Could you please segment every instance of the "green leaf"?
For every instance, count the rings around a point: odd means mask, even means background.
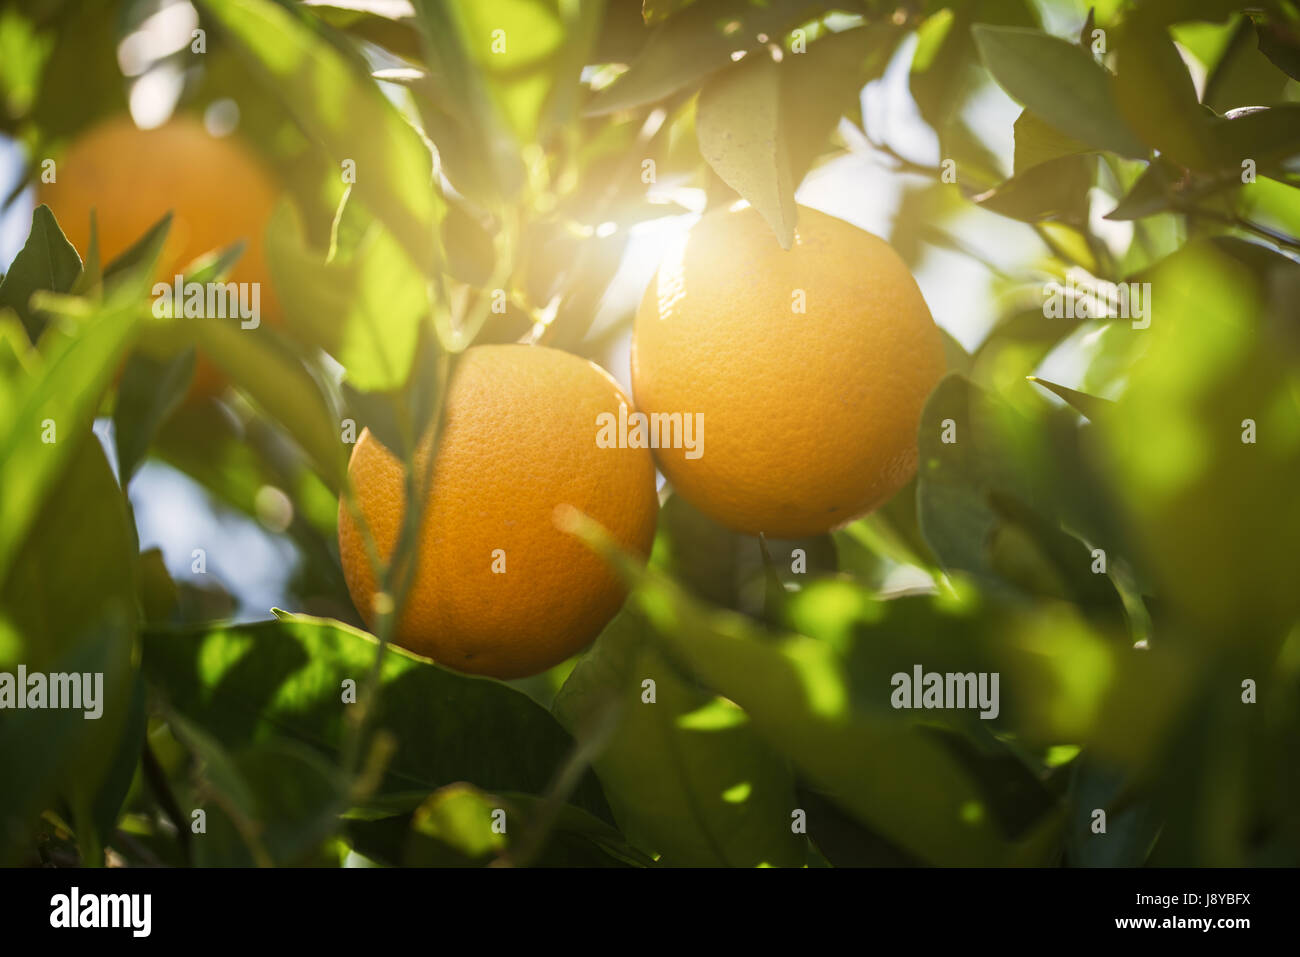
[[[1139,219],[1180,207],[1181,201],[1175,191],[1180,172],[1175,165],[1161,157],[1151,163],[1112,210],[1105,215],[1107,219],[1118,221]]]
[[[286,323],[304,340],[326,348],[348,371],[349,378],[357,387],[371,392],[397,389],[407,380],[415,354],[419,327],[431,310],[426,282],[391,233],[379,222],[366,220],[363,235],[356,247],[328,261],[325,251],[308,248],[302,225],[292,206],[283,203],[268,226],[267,260],[285,311]]]
[[[132,354],[128,359],[119,382],[113,420],[120,482],[125,488],[143,460],[160,426],[185,397],[193,377],[194,350],[187,350],[169,359],[156,359],[139,352]]]
[[[1008,94],[1065,134],[1095,148],[1108,150],[1133,158],[1146,158],[1149,149],[1131,132],[1121,115],[1117,103],[1114,78],[1084,50],[1075,45],[1037,30],[1014,27],[997,27],[980,24],[973,28],[974,38],[985,66]]]
[[[793,244],[796,215],[789,157],[780,124],[781,78],[779,66],[768,57],[759,54],[720,74],[702,89],[697,109],[696,128],[701,154],[716,173],[764,216],[784,250]]]
[[[389,228],[417,268],[427,275],[435,275],[442,261],[438,229],[445,207],[437,185],[431,152],[414,129],[363,72],[289,10],[269,0],[227,0],[218,4],[205,0],[199,4],[206,17],[222,28],[248,57],[268,90],[280,97],[307,134],[321,144],[334,163],[355,162],[355,190],[364,203]]]
[[[415,866],[483,863],[503,852],[507,846],[511,822],[498,801],[468,784],[458,783],[446,786],[433,793],[416,811],[412,819],[412,841],[404,863]],[[500,823],[506,827],[505,833],[493,825]]]
[[[1235,112],[1226,117],[1210,121],[1209,136],[1214,144],[1218,171],[1240,175],[1244,159],[1251,159],[1262,170],[1278,171],[1284,168],[1283,162],[1300,156],[1300,103],[1291,103],[1256,110]]]
[[[653,103],[689,86],[732,63],[732,54],[744,50],[749,56],[765,47],[758,37],[783,38],[788,31],[811,18],[824,5],[808,0],[777,0],[761,5],[744,0],[720,0],[720,2],[696,3],[654,28],[641,51],[626,73],[593,96],[586,110],[587,115],[601,115]]]
[[[946,864],[1005,863],[1042,853],[1033,844],[1021,849],[1006,842],[987,812],[984,797],[954,756],[922,728],[898,720],[895,713],[882,717],[857,708],[840,648],[833,643],[800,635],[768,637],[740,615],[707,610],[661,574],[618,553],[598,525],[569,512],[564,522],[639,585],[631,598],[648,618],[663,652],[742,709],[756,733],[791,762],[800,775],[838,805],[925,862]],[[887,708],[889,688],[878,689],[881,705]]]
[[[719,607],[740,608],[741,594],[747,577],[742,566],[740,552],[747,539],[713,521],[691,505],[678,494],[669,495],[660,510],[651,561],[687,586],[699,597]]]
[[[279,734],[306,743],[329,755],[339,754],[349,720],[343,682],[354,681],[360,693],[378,648],[372,636],[333,621],[288,615],[280,620],[248,625],[145,632],[144,672],[176,709],[215,735],[226,747],[237,748]],[[468,781],[486,789],[542,793],[573,744],[558,724],[528,697],[496,681],[460,675],[392,647],[383,655],[383,689],[373,725],[394,735],[397,748],[387,769],[383,793],[417,790],[428,792],[455,781]],[[572,797],[574,803],[604,818],[610,813],[593,778],[587,776]]]
[[[696,0],[642,0],[642,16],[646,24],[650,25],[664,20],[693,3]]]
[[[793,782],[785,763],[756,735],[746,714],[729,702],[697,689],[680,677],[655,645],[645,641],[645,623],[637,614],[626,611],[607,627],[590,652],[576,666],[555,700],[555,711],[573,731],[600,720],[615,723],[615,729],[594,765],[621,829],[633,844],[658,855],[664,864],[682,866],[796,866],[805,860],[804,841],[789,827],[794,803]],[[653,682],[654,701],[646,702],[646,682]]]
[[[41,374],[21,381],[8,414],[0,424],[0,482],[4,494],[0,498],[0,581],[8,575],[18,547],[82,443],[94,441],[89,430],[100,402],[132,338],[143,309],[131,295],[118,295],[94,307],[78,299],[57,303],[46,300],[46,311],[67,310],[62,316],[75,331],[70,335],[52,327],[41,339]]]
[[[312,14],[334,27],[367,41],[377,44],[405,58],[416,59],[420,56],[420,34],[410,5],[404,0],[303,0],[303,5],[311,9]]]
[[[1295,383],[1295,345],[1286,331],[1294,307],[1285,296],[1269,296],[1269,286],[1242,264],[1207,243],[1193,243],[1159,264],[1147,275],[1153,290],[1149,349],[1130,371],[1115,414],[1098,423],[1096,446],[1104,452],[1099,458],[1121,496],[1119,511],[1148,556],[1152,587],[1180,611],[1180,640],[1272,643],[1293,626],[1300,602],[1288,582],[1294,580],[1294,563],[1284,545],[1300,534],[1300,510],[1278,504],[1292,501],[1293,476],[1300,473],[1300,403]],[[1263,539],[1242,529],[1260,529]]]
[[[136,671],[132,674],[130,697],[125,702],[126,716],[104,780],[95,794],[92,811],[93,819],[98,836],[99,846],[106,847],[112,842],[119,818],[139,766],[148,728],[147,691],[145,682],[140,672]]]
[[[324,481],[335,490],[341,488],[346,476],[346,450],[341,438],[339,420],[321,386],[298,358],[272,336],[269,329],[247,330],[225,321],[204,319],[192,322],[195,339],[201,351],[219,365],[229,378],[272,418],[283,425],[311,459]]]
[[[1124,773],[1100,764],[1085,754],[1076,760],[1070,768],[1069,809],[1066,850],[1069,865],[1088,867],[1140,867],[1146,863],[1163,822],[1148,799],[1126,804],[1120,802],[1134,782]],[[1095,812],[1100,809],[1106,812],[1105,832],[1094,832]]]
[[[347,835],[356,850],[372,860],[391,865],[438,866],[484,866],[493,863],[550,867],[571,866],[650,866],[653,862],[629,846],[616,828],[569,803],[555,807],[548,799],[512,792],[490,794],[460,781],[427,795],[413,793],[353,810],[347,816]]]
[[[161,254],[173,221],[173,214],[168,212],[138,239],[103,268],[102,279],[106,284],[111,280],[138,284],[147,288],[150,277],[155,273],[154,266]]]
[[[61,443],[74,452],[63,474],[48,479],[53,485],[20,544],[19,558],[0,582],[0,631],[18,644],[4,659],[25,665],[30,673],[103,674],[99,718],[87,720],[79,709],[42,709],[8,713],[0,723],[0,765],[6,769],[6,786],[0,789],[0,860],[15,829],[25,831],[43,804],[59,795],[90,813],[102,783],[116,765],[124,731],[129,730],[137,627],[134,570],[135,538],[123,497],[99,442],[90,436],[80,444],[67,437]],[[79,557],[69,561],[69,548]]]
[[[1115,403],[1100,397],[1086,394],[1043,379],[1036,376],[1030,376],[1028,380],[1051,391],[1090,420],[1095,421],[1113,412]]]
[[[1289,29],[1284,23],[1256,21],[1254,25],[1258,34],[1258,48],[1275,66],[1293,79],[1300,80],[1300,40],[1296,37],[1294,24]]]
[[[857,112],[862,86],[881,74],[905,33],[893,23],[881,23],[828,35],[811,43],[805,53],[786,55],[781,64],[780,136],[789,155],[790,179],[796,189],[815,161],[825,150],[827,140],[835,131],[841,118]]]
[[[1090,151],[1090,146],[1061,132],[1029,110],[1023,110],[1015,122],[1013,129],[1015,149],[1014,156],[1014,173],[1018,175],[1034,166],[1062,157]]]
[[[9,307],[15,310],[33,342],[37,341],[45,323],[32,310],[30,302],[33,293],[40,290],[64,293],[71,291],[82,271],[81,260],[76,250],[63,234],[48,206],[41,204],[33,211],[32,224],[26,243],[14,259],[8,271],[0,281],[0,308]]]
[[[1086,223],[1088,212],[1088,192],[1094,180],[1095,161],[1080,155],[1065,155],[1043,162],[1017,174],[996,187],[972,198],[982,207],[1006,216],[1026,222],[1061,221],[1078,224]]]
[[[1097,462],[1080,432],[1074,412],[1043,406],[1034,418],[954,374],[944,379],[928,400],[919,431],[920,462],[917,497],[920,528],[927,542],[944,567],[974,574],[990,589],[1067,598],[1108,617],[1122,614],[1119,596],[1105,574],[1093,573],[1092,547],[1106,549],[1109,571],[1133,551]]]
[[[1115,92],[1120,111],[1131,128],[1165,157],[1183,166],[1208,171],[1214,167],[1208,122],[1210,115],[1199,103],[1192,78],[1167,31],[1150,8],[1138,8],[1119,31],[1115,46],[1117,69]]]
[[[215,744],[209,737],[199,752],[205,762],[204,776],[216,779],[201,784],[197,797],[207,799],[207,832],[192,837],[196,867],[244,867],[302,863],[338,826],[338,818],[347,805],[347,782],[342,773],[311,749],[291,741],[270,740],[222,757],[219,768],[214,767]],[[197,728],[191,724],[181,740],[194,741]]]

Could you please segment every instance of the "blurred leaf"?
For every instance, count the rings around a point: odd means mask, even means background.
[[[744,51],[751,56],[766,45],[757,39],[760,34],[779,40],[791,29],[805,22],[824,5],[808,0],[775,0],[763,5],[752,4],[747,0],[718,0],[707,3],[696,3],[654,28],[641,51],[626,73],[593,96],[586,110],[588,115],[601,115],[656,102],[731,64],[733,52]]]
[[[42,290],[64,293],[71,291],[82,270],[81,260],[75,249],[64,236],[48,206],[41,204],[35,209],[27,240],[10,265],[9,270],[0,281],[0,308],[10,307],[17,313],[31,340],[36,343],[45,323],[32,310],[30,300],[33,293]]]
[[[0,129],[8,130],[11,121],[25,114],[39,91],[41,70],[54,45],[55,39],[47,32],[40,31],[32,20],[11,6],[0,14],[0,103],[4,103],[4,110],[0,114]]]
[[[898,721],[894,714],[882,717],[854,710],[843,659],[832,644],[798,635],[769,639],[736,614],[707,611],[664,577],[612,551],[604,534],[594,523],[572,517],[571,527],[639,583],[632,597],[650,621],[663,651],[744,710],[754,731],[792,762],[797,771],[837,804],[908,851],[931,863],[1008,862],[1022,852],[1004,842],[988,815],[972,811],[984,807],[980,793],[954,759],[921,729]],[[882,705],[889,700],[888,685],[876,692]],[[862,787],[862,781],[875,782],[869,790]]]
[[[1255,21],[1255,26],[1258,36],[1258,48],[1275,66],[1293,79],[1300,80],[1300,34],[1294,24]]]
[[[1133,804],[1120,803],[1131,782],[1124,774],[1100,765],[1086,754],[1075,760],[1071,768],[1066,852],[1070,865],[1089,867],[1139,867],[1146,863],[1160,830],[1162,821],[1148,799]],[[1095,810],[1106,811],[1105,833],[1094,833],[1093,828]]]
[[[75,334],[69,335],[52,328],[41,339],[41,374],[22,383],[11,413],[0,424],[0,473],[4,494],[0,499],[0,581],[7,576],[19,545],[82,443],[94,441],[89,431],[98,406],[131,339],[143,309],[131,295],[119,295],[93,308],[76,299],[64,305],[77,312]],[[56,441],[45,442],[52,426]]]
[[[76,811],[79,824],[94,826],[98,806],[97,793],[111,772],[127,718],[130,696],[130,661],[136,632],[124,604],[107,602],[97,608],[98,618],[86,624],[83,632],[58,635],[59,652],[35,648],[21,660],[31,672],[104,676],[101,718],[88,720],[83,710],[68,708],[40,708],[8,709],[0,723],[0,761],[6,770],[5,788],[0,789],[0,864],[30,863],[20,856],[30,854],[33,836],[41,810],[60,800]],[[8,624],[0,617],[0,630]]]
[[[443,379],[450,374],[443,356],[439,355],[426,326],[416,345],[416,355],[411,374],[402,388],[383,392],[371,392],[358,389],[345,379],[343,383],[343,393],[347,410],[356,420],[359,426],[370,428],[385,446],[400,458],[409,460],[419,439],[427,434],[435,411],[437,394]]]
[[[646,25],[652,25],[665,19],[696,1],[694,0],[642,0],[642,15]]]
[[[113,430],[118,462],[119,480],[124,487],[128,484],[145,457],[158,429],[184,398],[191,384],[194,368],[194,350],[187,350],[169,359],[156,359],[139,352],[133,353],[128,359],[119,382],[113,418]]]
[[[665,500],[660,510],[652,560],[655,565],[663,568],[689,588],[699,597],[718,607],[739,608],[742,578],[739,556],[741,536],[709,519],[678,495],[672,494]]]
[[[546,867],[577,866],[649,866],[653,862],[629,846],[615,827],[572,805],[562,805],[551,820],[545,799],[514,792],[491,794],[459,781],[429,794],[402,795],[348,812],[347,833],[356,850],[370,858],[388,865],[449,866],[482,866],[496,862],[525,863]],[[514,857],[535,842],[539,827],[550,825],[527,862]],[[494,811],[505,812],[497,817],[505,831],[493,832]]]
[[[431,312],[426,282],[389,231],[382,224],[365,219],[362,237],[355,248],[329,262],[324,251],[308,248],[300,220],[291,206],[282,204],[273,218],[267,233],[267,260],[284,308],[286,322],[299,336],[326,349],[347,369],[350,380],[360,389],[379,391],[398,388],[407,380],[415,353],[419,325]]]
[[[507,845],[509,822],[503,808],[491,797],[466,784],[451,784],[434,792],[416,811],[411,822],[412,842],[404,863],[419,866],[483,863],[502,852]],[[494,828],[494,818],[497,814],[506,828],[506,834]]]
[[[780,126],[781,70],[770,58],[759,54],[720,74],[702,89],[697,109],[696,128],[702,156],[720,177],[761,213],[785,250],[793,244],[796,214],[788,151]]]
[[[177,587],[166,567],[161,549],[151,548],[141,553],[137,565],[137,576],[143,622],[151,624],[170,620],[179,600]]]
[[[976,574],[986,586],[1068,598],[1107,614],[1120,613],[1119,597],[1105,575],[1094,573],[1091,548],[1105,549],[1108,569],[1128,554],[1129,543],[1112,516],[1113,503],[1071,412],[1049,412],[1045,403],[1039,418],[1031,419],[956,375],[949,375],[932,394],[923,415],[919,439],[918,516],[925,539],[946,568]]]
[[[325,762],[318,753],[291,741],[272,739],[232,752],[200,724],[167,709],[168,726],[198,761],[190,806],[206,810],[206,829],[190,837],[197,866],[265,866],[296,863],[336,827],[336,818],[346,805],[346,782],[338,769]]]
[[[263,330],[257,336],[235,324],[219,321],[199,321],[194,326],[196,339],[203,353],[213,359],[227,374],[235,385],[242,389],[271,417],[285,426],[320,471],[321,476],[332,489],[339,489],[345,480],[346,456],[337,416],[331,408],[328,398],[300,360]]]
[[[1153,290],[1149,348],[1131,370],[1115,415],[1100,423],[1095,442],[1122,498],[1117,516],[1144,545],[1159,594],[1179,609],[1183,639],[1275,641],[1300,610],[1293,587],[1295,564],[1285,543],[1300,536],[1300,511],[1289,491],[1300,471],[1300,393],[1295,386],[1296,339],[1286,332],[1291,306],[1263,296],[1264,288],[1249,269],[1205,243],[1196,243],[1168,258],[1147,274]],[[1260,539],[1242,529],[1260,529]],[[1294,276],[1296,265],[1280,267]]]
[[[1065,134],[1099,149],[1110,150],[1125,156],[1144,158],[1149,150],[1134,135],[1124,121],[1117,106],[1114,78],[1084,50],[1075,45],[1037,30],[979,24],[972,29],[982,60],[997,81],[1011,96]]]
[[[194,836],[195,864],[202,867],[225,866],[253,866],[264,853],[263,863],[290,864],[299,862],[337,828],[337,817],[346,806],[347,790],[343,774],[310,749],[289,741],[266,741],[233,755],[233,768],[248,785],[247,804],[230,811],[221,799],[209,809],[206,834]],[[247,828],[258,853],[251,852],[246,843],[235,839],[241,827]],[[234,818],[244,816],[237,824]]]
[[[442,224],[443,242],[447,252],[449,273],[472,287],[483,287],[490,281],[495,263],[495,250],[492,236],[470,212],[463,203],[451,200],[448,206],[448,213]]]
[[[280,620],[249,625],[178,630],[158,629],[146,632],[144,667],[150,680],[176,708],[232,748],[266,740],[272,734],[287,735],[331,755],[339,753],[349,719],[343,699],[345,681],[354,681],[360,694],[378,648],[372,636],[333,621],[287,615]],[[495,681],[457,674],[392,647],[384,655],[383,690],[373,724],[394,734],[398,746],[385,776],[385,791],[432,790],[455,781],[466,780],[487,789],[541,793],[569,751],[571,740],[551,717],[524,695]],[[604,818],[609,813],[595,780],[587,776],[573,796],[574,803]]]
[[[119,9],[115,4],[68,3],[62,5],[53,38],[53,47],[45,61],[31,112],[45,143],[51,143],[85,129],[97,118],[126,111],[128,106],[126,85],[117,62],[116,51],[119,40]]]
[[[105,777],[94,797],[92,816],[97,833],[99,846],[106,847],[112,842],[117,823],[140,762],[142,749],[145,743],[148,721],[146,684],[140,671],[133,671],[131,678],[131,693],[122,705],[126,713]]]
[[[789,827],[794,803],[793,782],[783,761],[756,736],[745,714],[726,701],[694,688],[677,675],[653,644],[646,642],[644,620],[627,610],[606,628],[592,649],[579,662],[556,698],[555,711],[573,732],[596,720],[618,723],[595,767],[621,829],[637,847],[660,854],[665,865],[712,866],[798,865],[805,859],[804,840]],[[653,682],[654,700],[646,703],[646,682]]]
[[[492,208],[501,198],[513,196],[525,183],[526,175],[517,140],[490,89],[490,82],[479,62],[491,55],[492,31],[508,21],[499,14],[489,28],[470,36],[470,26],[465,17],[467,4],[450,4],[443,0],[416,0],[417,17],[422,26],[424,60],[430,70],[426,80],[416,86],[422,119],[438,148],[442,165],[462,193]],[[509,50],[510,35],[503,37]]]
[[[432,276],[442,263],[437,228],[445,209],[434,177],[432,157],[426,144],[371,81],[292,12],[268,0],[200,0],[201,10],[233,38],[247,55],[268,89],[281,97],[307,134],[319,142],[335,163],[355,162],[357,194],[398,240],[418,270]]]
[[[96,795],[114,764],[124,730],[128,728],[137,632],[134,571],[135,535],[126,512],[125,501],[98,441],[91,435],[78,444],[69,437],[60,441],[72,454],[65,471],[50,475],[46,498],[20,540],[20,558],[0,581],[0,632],[15,636],[19,645],[12,657],[33,673],[102,674],[97,719],[87,720],[81,709],[42,709],[7,712],[0,724],[0,765],[6,769],[6,786],[0,789],[0,859],[6,858],[3,848],[16,832],[26,832],[42,805],[58,795],[68,800],[78,812],[92,819]],[[74,548],[79,559],[70,562],[68,548]],[[0,473],[8,484],[14,474],[7,470]]]
[[[313,14],[332,26],[367,41],[374,43],[408,59],[418,58],[420,51],[420,36],[415,20],[413,6],[406,0],[303,0],[303,5],[311,8]]]
[[[924,862],[896,846],[886,837],[864,826],[814,789],[805,787],[797,792],[797,806],[807,812],[809,839],[834,867],[909,867],[922,866]]]
[[[170,211],[102,269],[102,280],[107,283],[114,278],[124,282],[136,282],[147,288],[150,278],[155,274],[154,266],[161,254],[173,221],[173,215]]]

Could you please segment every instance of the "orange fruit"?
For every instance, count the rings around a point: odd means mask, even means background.
[[[198,119],[184,114],[155,129],[140,130],[127,115],[111,117],[77,137],[56,161],[56,181],[39,185],[39,201],[50,206],[69,241],[84,259],[89,250],[91,209],[95,211],[100,263],[106,265],[129,248],[169,211],[174,215],[154,279],[168,283],[198,257],[243,239],[246,246],[225,281],[258,283],[262,316],[273,321],[280,315],[264,255],[263,234],[279,195],[275,182],[245,145],[233,137],[213,137]],[[209,394],[220,388],[221,375],[204,360],[197,364],[193,392]]]
[[[571,505],[602,524],[625,550],[645,556],[652,542],[658,506],[652,457],[646,449],[600,447],[597,418],[629,404],[614,380],[594,363],[545,346],[481,345],[464,352],[447,387],[445,424],[421,523],[416,569],[395,630],[396,643],[454,669],[506,679],[532,675],[555,665],[587,645],[619,609],[625,590],[602,559],[554,523],[557,506]],[[360,509],[381,557],[390,560],[406,508],[404,465],[366,429],[353,449],[348,469]],[[339,512],[340,556],[350,594],[361,616],[374,628],[377,583],[360,530],[343,500]],[[428,443],[416,455],[417,476],[427,467]]]
[[[941,337],[917,285],[901,258],[882,239],[820,212],[800,206],[793,248],[784,251],[758,212],[748,207],[706,214],[668,254],[641,303],[635,323],[632,362],[633,393],[639,410],[646,414],[699,414],[703,437],[697,449],[662,447],[655,452],[660,468],[678,493],[714,520],[740,532],[790,538],[825,532],[881,505],[914,475],[917,464],[917,431],[924,402],[946,368]]]

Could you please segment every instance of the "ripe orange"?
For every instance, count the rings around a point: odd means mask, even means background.
[[[801,207],[793,248],[784,251],[758,212],[749,207],[706,214],[666,257],[641,304],[635,323],[632,365],[634,397],[642,413],[702,413],[703,443],[692,459],[684,448],[660,448],[656,454],[661,470],[680,494],[712,518],[740,532],[793,538],[828,531],[882,504],[911,478],[917,466],[917,431],[924,402],[945,368],[941,336],[906,265],[887,243],[871,234],[812,209]]]
[[[624,549],[645,555],[652,542],[658,505],[652,458],[646,449],[599,447],[597,415],[618,412],[628,402],[612,378],[592,363],[561,351],[537,346],[488,344],[465,351],[447,388],[445,424],[421,526],[417,567],[396,631],[396,642],[453,669],[503,678],[527,677],[560,662],[588,644],[620,607],[625,591],[605,562],[575,538],[556,527],[553,513],[562,504],[573,506],[602,524]],[[361,511],[382,557],[391,557],[405,512],[404,466],[366,429],[352,452],[349,468]],[[347,584],[357,610],[373,628],[376,578],[367,558],[362,532],[343,501],[339,513],[340,554]],[[427,464],[428,446],[417,454],[417,471]]]
[[[103,266],[128,249],[170,210],[174,216],[154,279],[168,282],[198,257],[243,239],[246,247],[227,278],[231,282],[260,283],[262,317],[275,321],[279,313],[264,256],[263,235],[279,193],[273,180],[252,152],[234,137],[213,137],[198,119],[182,115],[155,129],[141,130],[125,115],[112,117],[77,137],[55,164],[56,181],[39,185],[39,201],[49,205],[69,240],[84,258],[89,251],[91,209],[95,211],[100,261]],[[196,369],[194,392],[209,394],[220,388],[220,374],[204,361]]]

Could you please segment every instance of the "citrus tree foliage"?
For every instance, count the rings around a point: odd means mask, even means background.
[[[179,40],[147,66],[181,74],[180,110],[236,101],[243,136],[289,184],[265,243],[284,322],[251,338],[225,323],[156,319],[147,306],[151,271],[170,227],[166,219],[111,263],[79,256],[44,206],[0,285],[0,669],[104,673],[104,719],[37,710],[0,712],[0,862],[700,865],[1009,864],[1294,864],[1300,861],[1300,576],[1300,325],[1300,19],[1293,4],[968,1],[628,0],[195,0]],[[406,460],[436,418],[449,368],[469,343],[529,340],[600,358],[627,331],[630,314],[593,323],[637,223],[746,199],[787,247],[798,226],[794,192],[809,174],[848,156],[886,167],[905,184],[887,237],[912,265],[938,252],[984,269],[988,333],[949,344],[949,373],[931,395],[920,428],[918,477],[879,511],[827,536],[788,543],[733,535],[668,493],[649,566],[628,561],[579,515],[568,525],[626,575],[632,597],[587,653],[540,678],[508,683],[464,676],[389,646],[391,615],[367,634],[347,599],[334,543],[348,448],[341,423],[365,424]],[[99,118],[123,111],[141,78],[122,51],[155,6],[67,0],[0,10],[0,123],[40,178],[40,160]],[[230,595],[171,575],[157,550],[141,550],[127,489],[150,460],[184,472],[223,510],[274,527],[296,562],[283,610],[233,618]],[[998,714],[893,707],[891,680],[921,663],[926,671],[999,674]],[[218,365],[231,388],[220,401],[185,402],[196,349]],[[900,115],[928,128],[937,148],[916,152],[893,135]],[[189,276],[219,278],[239,251],[214,250]],[[1009,263],[1007,236],[1033,252]],[[862,108],[887,88],[887,110]]]

